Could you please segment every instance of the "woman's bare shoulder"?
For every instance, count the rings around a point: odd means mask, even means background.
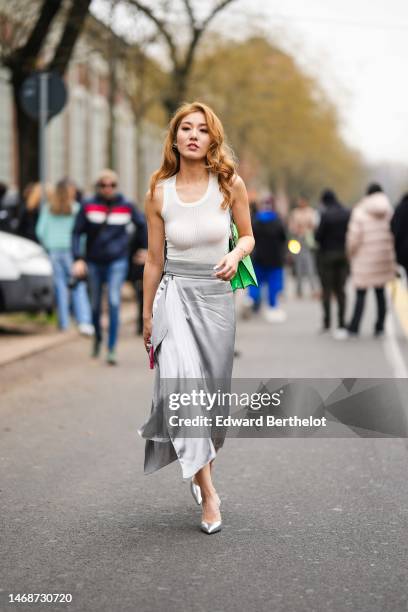
[[[235,173],[232,179],[232,191],[237,194],[242,192],[242,191],[246,189],[246,187],[244,181],[241,176],[236,173]]]
[[[237,199],[247,198],[247,192],[245,183],[241,176],[237,174],[236,173],[233,177],[232,182],[232,196],[234,200]]]
[[[145,197],[145,208],[146,212],[148,212],[156,214],[160,214],[162,209],[163,201],[163,188],[162,184],[158,184],[155,189],[152,195],[150,190],[148,190]]]
[[[235,186],[245,185],[244,181],[240,175],[236,173],[235,172],[232,178],[232,185]]]

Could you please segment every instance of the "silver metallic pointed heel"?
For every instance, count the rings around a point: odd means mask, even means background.
[[[201,490],[200,486],[194,483],[192,478],[190,484],[190,489],[193,497],[198,506],[202,504],[202,499]]]
[[[212,534],[221,531],[222,527],[222,521],[217,521],[213,523],[208,523],[204,521],[202,521],[200,526],[201,530],[202,531],[207,534]]]

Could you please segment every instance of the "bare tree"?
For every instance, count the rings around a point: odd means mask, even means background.
[[[188,20],[189,39],[186,45],[179,42],[180,38],[172,29],[170,21],[154,8],[158,4],[153,2],[148,5],[138,0],[127,0],[128,4],[134,7],[148,18],[154,26],[168,48],[171,70],[169,77],[169,85],[163,96],[163,103],[170,117],[185,98],[197,48],[202,36],[216,16],[235,0],[222,0],[217,3],[206,17],[199,19],[195,5],[191,0],[181,0]]]
[[[127,77],[126,88],[135,123],[136,165],[138,196],[139,201],[143,200],[145,188],[144,182],[146,169],[144,164],[145,134],[145,121],[148,116],[153,124],[164,125],[165,115],[161,100],[161,94],[167,82],[167,75],[151,57],[147,54],[147,50],[151,44],[157,43],[157,32],[148,35],[144,30],[137,37],[138,42],[130,47],[126,59],[126,71]]]
[[[109,23],[108,27],[110,32],[108,39],[109,47],[106,51],[106,56],[108,61],[109,71],[109,89],[108,96],[109,122],[107,138],[107,152],[108,166],[112,168],[116,168],[117,157],[116,144],[116,131],[115,108],[115,101],[118,83],[117,74],[118,62],[123,61],[124,57],[120,50],[119,41],[112,28],[115,10],[118,5],[120,0],[110,0]]]
[[[16,112],[17,140],[19,167],[19,185],[21,190],[30,182],[38,180],[38,123],[24,113],[20,103],[20,91],[25,78],[38,69],[57,71],[62,76],[66,70],[77,40],[80,34],[92,0],[72,0],[69,5],[63,0],[43,0],[37,11],[31,28],[26,27],[19,30],[25,35],[16,38],[17,42],[6,51],[7,44],[2,43],[3,58],[1,63],[10,69],[14,101]],[[48,62],[44,61],[43,52],[44,46],[56,19],[61,22],[61,29],[59,38],[56,42],[52,56]],[[9,18],[6,13],[3,24],[8,27],[1,28],[7,39],[11,40],[14,24],[13,14]],[[18,28],[18,21],[14,27]]]

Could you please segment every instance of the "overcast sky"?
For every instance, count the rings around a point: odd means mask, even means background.
[[[240,0],[236,6],[242,9],[255,6],[259,12],[264,14],[281,42],[290,50],[295,50],[299,60],[317,75],[339,105],[344,122],[344,132],[348,140],[362,151],[369,160],[376,161],[390,160],[408,163],[408,0],[301,0]]]
[[[242,35],[250,16],[286,49],[295,53],[298,61],[319,78],[339,108],[343,122],[343,132],[350,143],[360,149],[369,161],[396,161],[408,164],[408,0],[307,0],[235,0],[229,8],[222,12],[214,22],[215,28],[220,29],[227,35]],[[196,0],[204,15],[207,7],[215,0]],[[107,0],[93,0],[93,8],[99,7]]]

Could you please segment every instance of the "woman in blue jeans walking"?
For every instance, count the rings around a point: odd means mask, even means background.
[[[36,235],[49,254],[52,263],[58,319],[58,325],[61,330],[68,329],[70,322],[70,298],[72,298],[73,313],[78,325],[78,330],[85,335],[92,335],[94,330],[91,321],[91,311],[85,282],[78,282],[70,293],[69,285],[72,264],[71,245],[71,236],[75,218],[80,206],[75,200],[75,187],[69,180],[65,179],[56,184],[55,192],[50,192],[49,202],[42,206],[36,226]]]

